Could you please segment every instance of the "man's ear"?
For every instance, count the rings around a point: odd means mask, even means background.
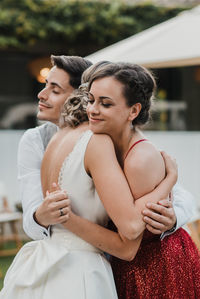
[[[131,121],[133,121],[139,114],[142,108],[142,107],[141,103],[137,103],[135,104],[131,107],[128,120]]]

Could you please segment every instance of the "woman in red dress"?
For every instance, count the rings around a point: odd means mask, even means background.
[[[88,242],[112,255],[111,263],[118,293],[119,299],[150,298],[174,298],[178,299],[187,298],[200,298],[200,254],[187,232],[181,229],[161,240],[160,236],[154,235],[147,231],[141,215],[143,208],[141,198],[155,189],[165,176],[165,169],[157,151],[149,141],[145,139],[138,127],[148,122],[151,103],[151,99],[155,89],[155,82],[153,76],[144,68],[137,65],[124,63],[108,64],[95,72],[89,82],[89,102],[87,110],[89,119],[89,127],[95,134],[106,134],[110,136],[113,142],[118,161],[124,172],[135,200],[134,205],[138,211],[135,215],[136,220],[134,224],[135,231],[128,235],[123,226],[121,208],[117,209],[119,202],[114,202],[115,198],[111,201],[107,198],[103,203],[110,217],[116,226],[123,245],[118,245],[120,241],[113,237],[111,233],[107,233],[105,228],[100,229],[88,222],[77,218],[72,212],[66,227]],[[106,168],[106,181],[100,180],[95,173],[95,168],[92,173],[87,169],[93,179],[100,198],[105,198],[105,185],[112,175]],[[104,162],[93,159],[93,163],[100,167],[105,169],[106,165],[102,166]],[[127,258],[123,258],[122,250],[128,247],[130,253]],[[98,145],[96,149],[99,158],[103,149],[99,150]],[[111,189],[110,197],[116,190]],[[123,193],[120,200],[123,201]],[[103,170],[101,169],[99,176]]]

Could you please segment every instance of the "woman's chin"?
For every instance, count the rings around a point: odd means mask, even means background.
[[[97,126],[91,125],[89,123],[89,129],[95,134],[100,134],[104,133],[102,129],[98,128]]]

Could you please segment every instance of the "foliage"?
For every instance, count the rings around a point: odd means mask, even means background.
[[[62,46],[62,49],[67,49],[68,54],[75,53],[81,55],[88,54],[93,51],[106,46],[129,36],[174,16],[182,10],[181,8],[171,8],[157,7],[150,4],[142,5],[128,5],[123,2],[115,0],[107,2],[103,1],[59,0],[1,0],[0,7],[0,49],[8,49],[12,48],[27,51],[47,51],[53,48],[58,51]]]
[[[0,257],[0,290],[2,289],[3,285],[3,279],[8,269],[14,258],[14,256],[8,256],[6,257]]]

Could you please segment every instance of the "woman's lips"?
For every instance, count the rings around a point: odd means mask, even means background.
[[[91,123],[97,123],[103,120],[100,119],[94,118],[92,118],[90,117],[89,120]]]

